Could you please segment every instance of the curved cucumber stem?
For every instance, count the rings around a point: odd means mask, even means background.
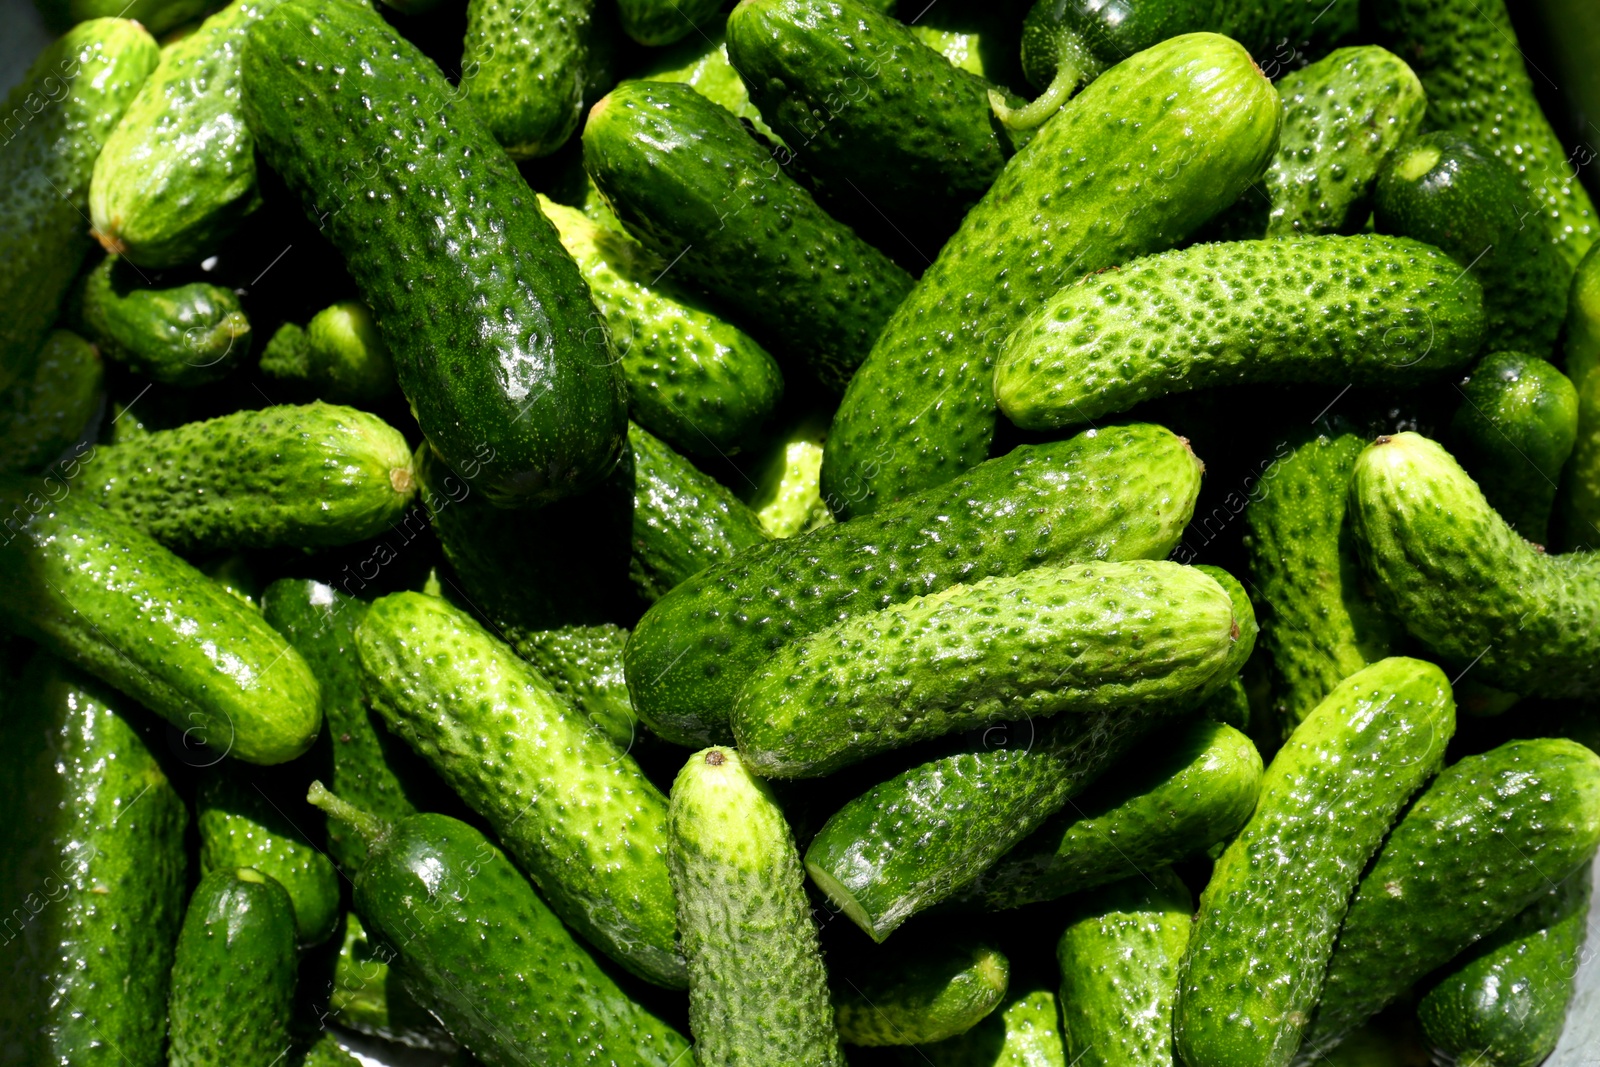
[[[307,796],[308,802],[328,815],[350,825],[362,839],[369,851],[387,837],[392,828],[391,824],[341,799],[327,789],[320,780],[315,780],[310,787]]]
[[[1017,131],[1031,130],[1041,125],[1058,111],[1078,89],[1098,74],[1103,67],[1074,35],[1061,34],[1057,42],[1057,60],[1055,72],[1050,83],[1040,95],[1028,104],[1015,108],[1009,105],[1001,91],[991,88],[988,92],[991,107],[996,117],[1008,130]]]

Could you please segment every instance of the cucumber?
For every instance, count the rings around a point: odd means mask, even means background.
[[[775,361],[756,341],[706,307],[704,301],[676,287],[666,276],[668,266],[624,234],[598,224],[579,211],[540,197],[540,207],[560,232],[562,242],[582,271],[619,358],[633,419],[683,452],[715,456],[735,453],[762,427],[781,399],[784,379]]]
[[[152,34],[159,35],[205,15],[221,5],[222,0],[133,0],[132,4],[123,0],[35,0],[35,4],[51,31],[64,31],[73,24],[103,17],[119,17],[137,21]]]
[[[1590,903],[1590,872],[1581,866],[1447,968],[1447,973],[1424,994],[1417,1007],[1418,1020],[1431,1045],[1456,1062],[1478,1063],[1484,1067],[1535,1067],[1550,1055],[1561,1037],[1573,991],[1573,978],[1581,961]]]
[[[858,1046],[910,1046],[936,1042],[962,1034],[990,1015],[1005,998],[1010,980],[1010,962],[1001,951],[980,941],[959,940],[900,953],[876,949],[835,961],[830,969],[835,1022],[842,1042]]]
[[[678,44],[657,53],[655,61],[644,66],[636,76],[639,80],[685,83],[744,121],[769,142],[779,143],[779,139],[766,124],[753,104],[743,80],[728,60],[725,20],[702,19],[698,33],[691,34]]]
[[[908,1064],[928,1064],[932,1067],[1068,1067],[1061,1034],[1060,1015],[1055,992],[1044,987],[1014,992],[1007,1003],[965,1034],[915,1049],[915,1055],[902,1056],[902,1062]]]
[[[577,127],[581,117],[591,68],[591,50],[595,47],[594,6],[592,0],[565,0],[529,6],[506,0],[468,0],[465,39],[463,43],[461,91],[473,113],[513,160],[547,155],[562,146]]]
[[[1578,432],[1560,497],[1564,544],[1573,549],[1589,548],[1600,545],[1600,374],[1595,373],[1600,367],[1600,253],[1587,254],[1575,274],[1569,296],[1565,341],[1566,371],[1578,394]]]
[[[1472,360],[1484,338],[1483,288],[1446,255],[1416,240],[1370,235],[1332,236],[1206,244],[1137,260],[1114,272],[1086,277],[1043,302],[1006,344],[995,369],[994,391],[1001,411],[1024,429],[1050,429],[1096,420],[1149,399],[1211,386],[1264,382],[1406,386],[1432,378]]]
[[[1470,664],[1475,680],[1519,694],[1557,698],[1600,693],[1600,561],[1585,554],[1551,556],[1521,538],[1492,508],[1474,482],[1440,445],[1413,432],[1378,438],[1358,459],[1350,489],[1350,510],[1365,572],[1373,579],[1385,607],[1425,649],[1459,670]]]
[[[9,474],[36,471],[57,459],[82,436],[104,399],[104,367],[97,348],[69,330],[53,330],[18,379],[0,394],[0,473]]]
[[[509,627],[504,634],[514,651],[531,665],[549,687],[587,717],[617,745],[627,751],[639,738],[638,724],[629,699],[623,664],[623,651],[629,632],[610,623],[591,626],[570,626],[557,629],[525,631]]]
[[[8,1064],[67,1063],[86,1066],[162,1067],[169,975],[182,914],[186,881],[185,804],[164,773],[143,727],[143,712],[44,651],[35,654],[19,679],[8,678],[5,714],[0,721],[0,880],[10,893],[0,937],[5,952],[0,967],[0,1057]]]
[[[1184,1063],[1226,1066],[1283,1067],[1293,1059],[1323,986],[1323,976],[1357,879],[1404,803],[1439,767],[1455,725],[1454,704],[1446,677],[1434,664],[1393,656],[1365,668],[1341,682],[1294,731],[1266,770],[1256,808],[1247,826],[1225,849],[1201,898],[1199,913],[1182,966],[1173,1016],[1173,1042]]]
[[[753,474],[753,486],[744,497],[772,538],[784,538],[811,531],[832,523],[833,516],[821,498],[820,475],[827,421],[816,416],[801,419],[785,432],[778,434],[769,446],[770,451]]]
[[[406,990],[398,970],[392,967],[397,951],[369,936],[356,913],[346,913],[344,931],[329,988],[327,1005],[328,1019],[350,1030],[413,1047],[453,1052],[458,1046],[440,1024]],[[328,817],[329,825],[346,825],[331,812]],[[359,843],[365,858],[366,842]],[[360,840],[353,828],[350,836]]]
[[[1369,25],[1362,28],[1411,63],[1429,96],[1427,127],[1469,138],[1518,171],[1535,197],[1538,210],[1569,267],[1576,267],[1597,234],[1594,208],[1563,145],[1540,109],[1504,0],[1385,0],[1373,6]]]
[[[1320,1004],[1306,1039],[1306,1056],[1333,1047],[1343,1035],[1401,995],[1412,984],[1512,918],[1552,886],[1591,859],[1600,843],[1600,757],[1575,741],[1551,738],[1510,742],[1481,755],[1466,757],[1443,771],[1392,830],[1350,902],[1327,973]]]
[[[718,13],[722,5],[718,0],[687,0],[682,4],[669,0],[618,0],[617,12],[622,29],[637,43],[652,46],[671,44],[687,36],[697,36],[719,23]]]
[[[203,877],[190,900],[178,941],[172,972],[169,1064],[173,1067],[236,1067],[241,1064],[270,1064],[284,1059],[290,1051],[290,1027],[297,970],[294,911],[287,893],[273,879],[250,868],[218,869]]]
[[[731,725],[745,763],[763,777],[817,777],[889,749],[998,722],[1139,708],[1171,701],[1197,691],[1224,667],[1239,632],[1228,593],[1205,573],[1167,561],[1087,563],[1034,569],[1015,576],[988,578],[845,620],[782,647],[744,682],[732,710]]]
[[[1440,248],[1482,283],[1486,318],[1484,344],[1488,350],[1516,349],[1547,357],[1553,349],[1563,320],[1572,270],[1541,226],[1534,223],[1539,208],[1511,168],[1473,142],[1457,135],[1435,132],[1416,139],[1395,152],[1378,176],[1374,200],[1374,222],[1377,232],[1413,238]]]
[[[1170,868],[1158,868],[1099,889],[1077,904],[1056,948],[1061,972],[1061,1005],[1066,1050],[1071,1062],[1086,1067],[1170,1067],[1174,1064],[1171,1021],[1180,965],[1189,938],[1194,906],[1189,890]]]
[[[89,213],[95,236],[107,250],[145,268],[168,268],[198,261],[215,250],[259,204],[253,139],[239,110],[241,53],[250,23],[265,16],[279,0],[235,0],[179,41],[162,50],[160,62],[107,139],[95,163],[89,191]]]
[[[831,429],[822,472],[823,495],[838,516],[858,515],[953,478],[985,459],[994,435],[993,363],[1007,336],[1044,299],[1074,278],[1177,243],[1237,197],[1268,162],[1276,140],[1281,110],[1276,94],[1239,45],[1211,34],[1175,39],[1125,61],[1078,98],[1015,156],[890,319],[847,391]]]
[[[369,699],[387,723],[493,828],[554,909],[585,938],[639,976],[659,984],[681,987],[685,981],[684,963],[676,951],[672,892],[665,859],[668,804],[630,756],[553,692],[526,663],[460,611],[436,597],[406,591],[375,600],[355,635]],[[485,745],[492,745],[497,755],[485,760]]]
[[[292,1067],[362,1067],[362,1062],[340,1045],[331,1032],[324,1032],[309,1048],[291,1061]]]
[[[250,763],[283,763],[308,751],[321,728],[317,683],[304,661],[248,605],[121,518],[95,506],[86,494],[70,495],[70,478],[88,465],[72,459],[40,486],[62,501],[54,504],[14,480],[0,486],[0,505],[7,513],[0,552],[0,599],[12,628],[111,684],[184,730],[183,745],[202,744]]]
[[[335,820],[360,828],[370,858],[354,881],[354,905],[377,940],[395,950],[391,966],[401,974],[406,987],[484,1067],[511,1067],[551,1063],[610,1063],[622,1067],[667,1067],[688,1051],[685,1040],[628,996],[575,939],[504,853],[477,829],[442,814],[413,814],[391,825],[340,800],[315,783],[308,798]]]
[[[268,377],[309,391],[318,399],[333,403],[371,405],[386,399],[396,388],[392,359],[367,307],[358,301],[341,301],[319,311],[304,328],[285,322],[268,342],[260,360],[260,368]]]
[[[1230,838],[1248,822],[1259,792],[1263,761],[1252,742],[1236,728],[1200,717],[1178,729],[1171,741],[1130,758],[1077,798],[965,888],[955,899],[991,910],[1005,910],[1097,887],[1203,851]]]
[[[73,27],[43,51],[5,99],[5,151],[0,154],[0,389],[15,381],[46,338],[90,244],[83,219],[94,161],[103,143],[159,59],[156,42],[138,23],[126,19],[96,18]]]
[[[148,434],[136,442],[97,449],[84,489],[94,500],[178,551],[230,548],[304,547],[347,544],[375,536],[400,518],[410,504],[417,484],[404,436],[377,417],[353,408],[316,403],[302,406],[285,405],[240,412]]]
[[[583,132],[584,164],[606,201],[630,233],[681,276],[722,302],[754,336],[793,362],[802,363],[828,389],[840,390],[872,345],[880,329],[911,286],[911,277],[842,224],[827,215],[730,113],[684,84],[631,81],[620,86],[592,108]]]
[[[630,690],[637,715],[657,734],[677,744],[730,736],[726,717],[740,686],[780,646],[857,614],[878,610],[982,577],[1009,575],[1052,562],[1160,558],[1172,551],[1192,513],[1202,467],[1184,441],[1157,425],[1135,424],[1085,432],[1069,440],[1020,448],[951,483],[865,517],[758,547],[705,571],[653,606],[640,621],[624,655]]]
[[[244,56],[244,112],[263,156],[340,250],[393,358],[399,384],[431,446],[457,471],[470,463],[483,467],[475,486],[499,507],[535,504],[582,492],[607,476],[621,454],[626,426],[623,390],[610,348],[590,332],[596,313],[581,276],[518,173],[432,63],[394,33],[370,7],[288,0],[250,28]],[[437,133],[412,121],[422,113],[436,116]],[[302,107],[283,108],[284,99],[305,100]],[[394,128],[414,130],[397,142]]]
[[[689,962],[689,1016],[698,1067],[844,1067],[820,946],[792,834],[773,796],[731,748],[713,747],[692,754],[672,784],[667,854],[685,955]]]
[[[154,381],[181,386],[197,386],[225,378],[247,358],[251,347],[251,325],[233,291],[199,281],[160,290],[143,285],[142,271],[111,255],[87,275],[81,296],[81,324],[86,334],[113,360]]]
[[[1471,473],[1493,508],[1524,538],[1538,544],[1548,543],[1549,521],[1563,467],[1572,451],[1578,430],[1578,397],[1572,382],[1545,360],[1520,352],[1494,352],[1484,357],[1459,387],[1464,399],[1452,420],[1451,435],[1459,461]]]

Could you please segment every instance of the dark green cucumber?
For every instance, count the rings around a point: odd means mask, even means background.
[[[1489,1067],[1537,1067],[1556,1047],[1564,1026],[1587,929],[1591,891],[1591,872],[1581,866],[1445,969],[1447,973],[1433,984],[1417,1005],[1417,1017],[1431,1046],[1452,1060]]]
[[[14,381],[45,340],[89,246],[84,219],[93,164],[103,144],[157,62],[159,49],[150,34],[134,20],[96,18],[73,27],[40,54],[23,78],[10,90],[3,105],[4,125],[0,156],[0,389]]]
[[[269,377],[307,390],[318,399],[332,403],[373,404],[383,400],[396,389],[393,363],[369,310],[360,301],[342,301],[317,312],[303,329],[292,323],[284,323],[268,342],[260,361],[260,369]]]
[[[291,1047],[289,1030],[297,972],[295,914],[287,892],[271,878],[250,868],[218,869],[203,877],[189,902],[172,967],[169,1067],[238,1067],[243,1064],[272,1064],[286,1059]]]
[[[1323,987],[1323,976],[1357,879],[1404,803],[1438,769],[1455,725],[1454,704],[1444,672],[1424,661],[1395,657],[1371,665],[1341,682],[1294,731],[1266,770],[1257,806],[1248,824],[1223,853],[1200,900],[1199,915],[1184,959],[1173,1017],[1173,1042],[1184,1063],[1212,1067],[1283,1067],[1292,1060]]]
[[[1465,758],[1443,771],[1392,830],[1350,902],[1306,1042],[1307,1056],[1332,1047],[1344,1034],[1399,997],[1412,984],[1512,918],[1550,888],[1592,858],[1600,841],[1600,756],[1567,738],[1510,742],[1484,754]]]
[[[461,92],[478,119],[513,160],[546,155],[558,149],[578,126],[585,102],[595,36],[593,0],[559,0],[538,4],[524,4],[509,0],[468,0],[466,36],[463,42]]]
[[[1170,868],[1162,867],[1101,888],[1078,903],[1056,947],[1061,973],[1061,1005],[1066,1052],[1072,1063],[1084,1067],[1173,1067],[1171,1020],[1181,961],[1190,937],[1194,906],[1189,890]]]
[[[1010,978],[1010,962],[999,950],[981,941],[959,940],[902,952],[876,949],[834,961],[830,970],[836,1027],[843,1043],[860,1046],[906,1046],[937,1042],[966,1032],[990,1015],[1006,997]]]
[[[1482,283],[1486,321],[1483,341],[1487,350],[1516,349],[1547,357],[1554,347],[1564,316],[1572,269],[1537,221],[1537,205],[1511,168],[1472,141],[1450,133],[1430,133],[1403,146],[1392,155],[1378,176],[1373,203],[1376,232],[1413,238],[1440,248]]]
[[[835,521],[820,494],[820,471],[828,420],[818,413],[803,418],[773,438],[767,447],[769,451],[752,473],[752,484],[744,497],[771,537],[782,538],[809,532]]]
[[[685,0],[681,3],[674,0],[618,0],[617,13],[622,29],[634,40],[644,45],[657,46],[670,44],[689,36],[697,37],[716,28],[720,20],[717,14],[722,6],[720,0]]]
[[[1478,484],[1492,507],[1523,537],[1538,544],[1548,544],[1549,521],[1563,467],[1572,452],[1578,429],[1578,396],[1571,381],[1547,361],[1518,351],[1487,354],[1458,387],[1464,400],[1453,418],[1451,433],[1456,455]]]
[[[201,281],[164,289],[150,288],[139,270],[110,255],[87,275],[81,297],[81,326],[106,356],[157,382],[183,386],[200,385],[226,377],[247,358],[251,347],[251,325],[233,291]]]
[[[561,240],[583,273],[612,342],[619,355],[632,419],[683,452],[715,456],[736,453],[768,419],[783,394],[783,377],[774,359],[753,339],[706,307],[703,300],[675,286],[667,276],[667,266],[626,235],[595,222],[582,212],[540,197],[540,207],[561,233]]]
[[[1600,281],[1600,253],[1592,252],[1585,256],[1574,276],[1569,294],[1565,344],[1565,370],[1578,394],[1578,428],[1557,511],[1560,516],[1564,547],[1571,549],[1600,547],[1600,372]]]
[[[901,1062],[912,1067],[928,1064],[932,1067],[1069,1067],[1061,1034],[1060,1015],[1056,993],[1044,987],[1013,992],[1007,1002],[981,1023],[963,1035],[907,1051]]]
[[[355,636],[369,698],[391,729],[405,739],[496,832],[560,916],[596,946],[639,975],[660,984],[682,987],[686,976],[677,950],[672,895],[665,859],[667,801],[628,754],[558,696],[515,653],[441,598],[402,592],[375,601]]]
[[[328,993],[327,1008],[329,1020],[354,1031],[415,1047],[451,1051],[457,1048],[456,1042],[428,1012],[407,992],[399,971],[393,967],[397,951],[369,936],[354,911],[345,915],[345,928]],[[358,841],[364,858],[366,846],[353,827],[350,835]],[[347,825],[333,813],[328,814],[329,825]]]
[[[0,473],[10,474],[37,470],[61,456],[84,432],[103,401],[104,370],[97,348],[69,330],[53,330],[18,380],[0,394]]]
[[[35,0],[35,4],[51,31],[64,31],[77,22],[106,17],[118,17],[137,21],[152,34],[163,34],[195,19],[200,18],[221,5],[224,0],[134,0],[130,3],[125,0]]]
[[[1149,399],[1206,387],[1261,382],[1406,386],[1461,366],[1476,356],[1484,336],[1483,287],[1438,249],[1407,238],[1329,235],[1291,241],[1271,240],[1205,244],[1136,260],[1115,271],[1085,278],[1043,302],[1007,342],[995,369],[994,391],[1001,411],[1022,428],[1049,429],[1091,422]]]
[[[303,754],[315,740],[321,725],[318,684],[305,663],[251,607],[121,518],[96,506],[84,493],[72,494],[70,479],[89,465],[75,460],[58,466],[39,488],[62,501],[56,504],[32,491],[30,483],[7,482],[0,490],[5,532],[0,538],[0,604],[6,609],[8,625],[125,692],[185,731],[184,744],[202,744],[250,763],[281,763]]]
[[[610,347],[590,332],[596,313],[585,284],[519,174],[436,67],[367,7],[289,0],[250,28],[244,60],[244,112],[262,153],[341,252],[394,360],[398,381],[432,447],[457,471],[472,462],[483,468],[475,486],[500,507],[539,503],[580,492],[606,477],[621,454],[626,426],[623,390]],[[396,141],[394,129],[412,131]]]
[[[1008,575],[1053,562],[1162,558],[1171,551],[1192,514],[1202,468],[1184,441],[1159,426],[1136,424],[1086,432],[1066,441],[1023,447],[983,465],[966,477],[865,517],[757,547],[700,574],[649,609],[636,628],[625,655],[630,692],[639,718],[665,739],[683,744],[730,736],[726,717],[740,686],[779,646],[855,615],[881,609],[984,577]]]
[[[645,65],[636,77],[641,80],[687,84],[737,117],[746,121],[767,140],[777,143],[778,139],[762,119],[759,112],[751,102],[747,87],[728,59],[725,25],[713,25],[711,19],[700,22],[700,32],[690,35],[677,45],[657,53],[655,61]]]
[[[843,621],[783,646],[741,685],[730,719],[744,762],[764,777],[818,777],[885,750],[998,722],[1139,708],[1181,698],[1203,687],[1227,663],[1239,630],[1228,593],[1205,573],[1165,560],[1040,567],[1017,575],[984,579]]]
[[[627,750],[640,738],[627,688],[623,664],[623,652],[629,632],[610,623],[591,626],[571,626],[548,630],[505,629],[504,634],[512,649],[532,666],[549,687],[592,720],[614,743]]]
[[[1253,811],[1260,787],[1262,760],[1254,745],[1238,729],[1201,717],[1183,726],[1168,743],[1150,742],[1154,755],[1141,751],[1123,764],[1110,768],[1103,780],[1074,800],[962,891],[956,900],[994,910],[1013,908],[1089,889],[1201,852],[1241,830]]]
[[[693,754],[673,782],[669,821],[668,856],[685,956],[689,963],[689,1015],[698,1067],[843,1067],[844,1061],[814,919],[792,833],[771,793],[730,748],[713,747]]]
[[[1280,123],[1278,97],[1240,46],[1219,36],[1197,35],[1169,41],[1125,61],[1071,104],[1012,159],[891,318],[846,393],[829,436],[822,474],[823,495],[839,516],[866,513],[954,477],[985,459],[995,432],[993,365],[1007,336],[1039,303],[1075,278],[1178,243],[1238,196],[1270,159]]]
[[[0,723],[0,879],[10,894],[0,932],[0,1060],[8,1064],[71,1064],[86,1067],[162,1067],[169,973],[182,914],[186,877],[186,807],[166,776],[139,724],[143,712],[45,652],[37,652],[19,680],[8,678],[6,709]]]
[[[769,347],[805,365],[830,389],[841,390],[911,285],[911,277],[847,228],[827,215],[730,113],[683,83],[624,83],[593,107],[583,132],[585,167],[628,232],[690,282],[703,288],[732,310],[747,329]]]

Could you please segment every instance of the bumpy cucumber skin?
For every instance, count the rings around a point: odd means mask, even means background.
[[[1170,868],[1159,868],[1101,888],[1079,903],[1056,948],[1061,972],[1061,1003],[1066,1050],[1071,1062],[1086,1067],[1169,1067],[1173,1064],[1171,1019],[1180,963],[1190,936],[1194,906],[1189,890]]]
[[[1536,220],[1538,207],[1511,168],[1468,139],[1446,133],[1430,133],[1405,145],[1392,155],[1378,177],[1373,201],[1376,232],[1413,238],[1440,248],[1482,283],[1486,317],[1484,343],[1487,350],[1512,348],[1547,357],[1553,349],[1563,320],[1572,269]]]
[[[1274,731],[1285,738],[1340,681],[1367,665],[1392,654],[1403,640],[1403,628],[1380,608],[1366,586],[1346,512],[1351,474],[1369,438],[1338,422],[1323,433],[1315,429],[1285,440],[1274,448],[1274,461],[1245,512],[1251,581],[1262,607],[1262,640],[1270,661]]]
[[[90,244],[82,221],[95,157],[144,80],[157,65],[158,47],[139,23],[123,19],[95,19],[75,26],[41,53],[22,80],[7,95],[2,113],[25,120],[19,129],[8,123],[0,159],[0,346],[0,389],[14,381],[45,339]]]
[[[546,155],[560,147],[578,126],[588,85],[594,14],[593,0],[541,0],[536,4],[522,4],[512,0],[469,0],[462,58],[462,93],[481,122],[514,160]]]
[[[0,603],[7,609],[11,626],[138,700],[185,732],[185,743],[203,743],[249,763],[274,764],[293,759],[309,749],[320,729],[319,688],[307,665],[252,608],[118,516],[97,507],[83,494],[69,497],[70,485],[52,476],[43,487],[63,499],[54,505],[15,481],[0,487],[0,502],[7,510],[0,554]]]
[[[901,1062],[909,1065],[926,1063],[934,1067],[1068,1067],[1061,1031],[1057,997],[1053,990],[1036,988],[1021,992],[1013,992],[1008,1002],[966,1034],[919,1048],[903,1057]]]
[[[650,46],[660,46],[673,43],[687,36],[700,34],[705,27],[714,27],[719,20],[717,14],[722,5],[719,0],[684,0],[683,4],[670,0],[618,0],[617,13],[623,30],[636,42]]]
[[[1440,3],[1430,0],[1382,0],[1374,5],[1368,31],[1411,64],[1428,93],[1427,128],[1451,132],[1475,141],[1520,172],[1534,194],[1540,214],[1568,265],[1575,268],[1597,235],[1595,210],[1560,140],[1540,109],[1504,0],[1474,0]]]
[[[1019,448],[957,480],[865,517],[759,547],[698,575],[651,608],[640,620],[624,656],[635,710],[653,731],[675,744],[730,737],[726,716],[740,685],[781,645],[844,619],[985,577],[1010,574],[1053,562],[1161,558],[1170,553],[1192,513],[1202,467],[1184,441],[1159,426],[1136,424],[1086,432],[1066,441]]]
[[[177,550],[236,548],[302,547],[347,544],[375,535],[400,518],[411,502],[417,486],[410,451],[402,435],[376,416],[353,408],[316,403],[302,406],[282,405],[232,414],[148,434],[134,443],[97,449],[85,490],[99,503]]]
[[[1483,1067],[1536,1067],[1555,1049],[1564,1026],[1585,936],[1591,895],[1591,872],[1581,867],[1448,967],[1448,973],[1428,990],[1417,1006],[1417,1017],[1430,1044],[1453,1062],[1477,1063]]]
[[[1012,160],[892,316],[846,393],[829,436],[822,477],[824,496],[840,517],[862,514],[958,475],[986,458],[995,430],[994,363],[1006,338],[1043,300],[1077,277],[1177,243],[1237,197],[1270,160],[1282,110],[1276,93],[1237,43],[1211,35],[1193,35],[1162,43],[1111,70],[1047,124]]]
[[[329,989],[327,1007],[329,1019],[348,1029],[414,1047],[453,1051],[459,1047],[439,1023],[406,990],[399,970],[392,967],[397,953],[393,948],[369,936],[355,912],[345,915],[345,926]],[[361,842],[362,856],[366,856],[366,841]],[[337,820],[330,814],[330,824]]]
[[[1439,444],[1410,432],[1381,438],[1360,455],[1350,487],[1350,510],[1365,572],[1372,578],[1384,606],[1429,651],[1460,670],[1471,664],[1474,679],[1524,696],[1577,697],[1600,692],[1600,560],[1583,553],[1550,556],[1522,538],[1495,512],[1471,478]]]
[[[398,381],[432,447],[456,470],[473,461],[485,466],[476,486],[499,506],[533,505],[583,491],[611,472],[623,448],[627,408],[610,346],[589,332],[597,315],[582,278],[515,168],[433,65],[367,7],[288,0],[251,27],[243,64],[245,114],[263,155],[341,251],[394,359]]]
[[[990,1015],[1006,997],[1010,975],[1010,961],[998,950],[984,943],[958,941],[904,954],[879,951],[855,961],[836,961],[830,970],[836,1026],[844,1044],[863,1046],[906,1046],[937,1042],[964,1033]]]
[[[539,197],[541,208],[560,233],[562,242],[582,271],[603,321],[596,324],[608,331],[619,358],[633,420],[678,449],[691,454],[733,454],[762,427],[782,397],[784,380],[775,360],[753,339],[706,307],[703,301],[671,284],[666,265],[625,235],[598,224],[578,210]]]
[[[86,333],[101,346],[106,356],[153,380],[178,386],[195,386],[226,378],[248,356],[251,346],[251,325],[233,291],[199,281],[161,290],[144,286],[138,270],[124,265],[117,256],[109,256],[87,276],[81,298],[81,319]]]
[[[531,664],[548,686],[594,722],[616,744],[626,751],[638,738],[638,728],[627,690],[623,664],[623,652],[629,632],[610,623],[591,626],[571,626],[548,630],[526,630],[507,628],[503,637],[518,655]]]
[[[56,459],[80,437],[103,400],[104,368],[96,347],[69,330],[55,330],[51,332],[29,366],[11,386],[0,394],[0,473],[11,474],[36,470]]]
[[[1087,277],[1045,301],[1007,343],[995,370],[994,389],[1001,411],[1026,429],[1051,429],[1094,420],[1152,398],[1212,386],[1273,382],[1404,386],[1466,364],[1479,350],[1485,327],[1482,286],[1444,253],[1417,241],[1371,235],[1331,236],[1208,244],[1139,259],[1115,271]]]
[[[1224,667],[1238,632],[1229,596],[1212,578],[1197,570],[1164,560],[1038,568],[1019,575],[989,578],[848,619],[783,646],[741,686],[730,720],[745,762],[762,777],[818,777],[885,750],[1002,721],[1125,709],[1172,700],[1197,690]]]
[[[1402,994],[1411,984],[1505,922],[1593,856],[1600,839],[1600,757],[1574,741],[1556,738],[1510,742],[1484,754],[1465,758],[1443,771],[1395,826],[1350,901],[1336,949],[1328,964],[1322,999],[1306,1039],[1306,1057],[1332,1047],[1346,1033]]]
[[[182,915],[186,877],[185,807],[135,723],[142,710],[121,710],[129,704],[47,653],[38,652],[18,683],[8,686],[6,714],[0,721],[0,876],[13,893],[2,932],[5,952],[0,978],[0,1061],[10,1064],[68,1063],[85,1067],[160,1067],[166,1022],[168,976]]]
[[[169,1064],[173,1067],[237,1067],[242,1064],[271,1064],[286,1056],[290,1047],[289,1029],[297,971],[294,909],[286,891],[271,878],[248,868],[215,870],[202,878],[189,903],[178,942],[172,973]]]
[[[1154,759],[1141,753],[1124,777],[1113,767],[1107,776],[1011,851],[960,894],[959,900],[996,912],[1100,886],[1202,851],[1238,832],[1250,818],[1259,792],[1263,761],[1249,738],[1233,727],[1203,718],[1186,725]]]
[[[848,228],[827,215],[730,113],[682,83],[628,82],[620,86],[592,108],[582,135],[585,167],[628,232],[679,273],[723,302],[760,341],[810,368],[827,389],[841,390],[913,283],[909,275]]]
[[[1395,657],[1377,662],[1340,683],[1291,735],[1267,769],[1252,819],[1223,853],[1206,888],[1182,970],[1173,1019],[1174,1045],[1185,1063],[1209,1067],[1282,1067],[1292,1060],[1322,988],[1323,974],[1355,883],[1401,807],[1438,768],[1454,728],[1454,704],[1444,672],[1424,661]]]
[[[666,866],[667,803],[629,755],[547,687],[530,667],[463,613],[436,597],[400,592],[375,601],[355,635],[369,697],[388,725],[436,770],[470,807],[489,821],[559,915],[596,946],[635,973],[658,984],[681,987],[685,981],[684,963],[676,950],[672,892]]]
[[[1578,396],[1571,381],[1547,361],[1521,352],[1495,352],[1484,357],[1459,387],[1464,399],[1451,424],[1452,439],[1462,465],[1471,472],[1491,505],[1523,538],[1538,544],[1548,544],[1549,521],[1562,469],[1573,449],[1578,429]]]
[[[769,445],[770,451],[754,475],[754,486],[745,495],[746,501],[757,514],[771,538],[782,538],[808,532],[833,522],[833,516],[820,496],[820,472],[827,421],[814,415],[801,420],[787,431],[778,435]]]
[[[1565,370],[1578,392],[1578,433],[1561,492],[1562,506],[1557,509],[1562,518],[1564,546],[1574,549],[1600,547],[1600,372],[1600,292],[1600,251],[1587,253],[1574,276],[1568,300],[1565,348]]]
[[[383,400],[396,389],[393,363],[369,310],[358,301],[341,301],[318,312],[303,329],[292,323],[284,323],[268,342],[259,363],[262,372],[272,378],[309,389],[320,400],[340,404],[371,405]]]
[[[730,748],[713,747],[690,756],[671,789],[668,860],[678,904],[678,924],[689,965],[689,1013],[699,1067],[842,1067],[845,1063],[830,1001],[827,976],[792,834],[771,793]]]

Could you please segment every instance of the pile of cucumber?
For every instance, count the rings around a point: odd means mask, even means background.
[[[36,0],[54,39],[8,95],[0,140],[0,1067],[330,1067],[382,1063],[699,1067],[1536,1067],[1562,1042],[1586,935],[1600,820],[1600,235],[1585,144],[1570,152],[1542,107],[1504,0],[941,0],[615,0]],[[1591,14],[1554,0],[1539,25],[1567,71],[1600,65]]]

